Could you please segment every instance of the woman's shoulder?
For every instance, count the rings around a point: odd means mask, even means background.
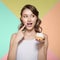
[[[18,33],[13,33],[12,36],[16,36],[17,34]]]
[[[17,34],[18,33],[13,33],[11,36],[11,38],[15,37]]]
[[[18,33],[14,33],[11,35],[10,42],[11,44],[15,38],[17,34]]]
[[[15,38],[17,34],[18,33],[14,33],[11,35],[11,39]]]

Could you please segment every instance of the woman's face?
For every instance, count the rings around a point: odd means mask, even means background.
[[[26,27],[27,30],[31,30],[34,29],[35,23],[36,25],[37,16],[32,13],[31,10],[27,9],[25,9],[22,13],[21,19],[23,23]]]

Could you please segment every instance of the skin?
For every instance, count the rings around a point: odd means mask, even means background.
[[[16,53],[18,44],[23,43],[21,42],[25,39],[30,39],[30,40],[34,38],[35,38],[36,33],[34,29],[34,25],[35,25],[37,19],[36,15],[33,14],[29,9],[25,9],[22,14],[21,19],[23,21],[24,25],[18,32],[12,35],[10,42],[10,46],[7,60],[16,60]],[[39,51],[38,56],[38,60],[47,60],[47,53],[48,43],[48,39],[46,34],[44,34],[45,38],[44,43],[42,44],[43,43],[39,44],[38,48],[39,46],[39,50],[38,53]],[[26,24],[28,23],[32,23],[32,25],[30,27]],[[23,32],[23,29],[26,28],[25,32]],[[24,39],[23,40],[23,38],[24,38]]]
[[[33,14],[29,9],[25,9],[22,14],[22,15],[21,19],[26,27],[27,31],[29,31],[33,29],[34,29],[34,25],[35,25],[37,19],[36,15]],[[30,27],[26,24],[28,23],[32,23],[32,27]]]

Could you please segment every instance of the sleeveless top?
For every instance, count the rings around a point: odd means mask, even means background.
[[[17,53],[16,60],[38,60],[38,47],[37,46],[39,42],[34,39],[30,40],[23,40],[20,44],[17,49]]]

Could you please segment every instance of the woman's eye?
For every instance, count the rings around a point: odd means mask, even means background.
[[[35,17],[33,14],[32,17]]]
[[[23,16],[25,18],[29,16]]]

